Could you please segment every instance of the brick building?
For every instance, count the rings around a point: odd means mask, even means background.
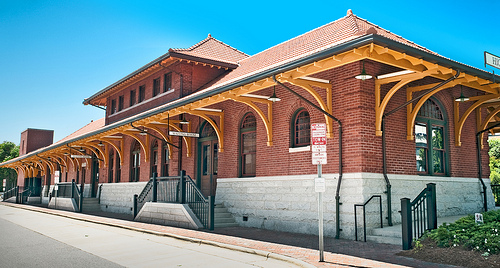
[[[499,108],[500,85],[491,74],[444,57],[360,18],[350,12],[344,17],[254,55],[250,56],[210,36],[187,49],[173,49],[127,76],[84,100],[84,104],[106,109],[105,118],[92,122],[64,139],[4,163],[0,166],[15,168],[19,173],[18,185],[24,186],[25,178],[41,178],[43,187],[41,202],[48,202],[56,173],[61,182],[75,181],[83,190],[85,197],[99,197],[101,210],[122,213],[133,213],[133,195],[141,193],[155,172],[160,177],[176,176],[184,169],[205,196],[215,196],[215,202],[226,206],[239,225],[304,233],[317,233],[317,196],[313,188],[318,166],[311,164],[310,123],[327,123],[327,162],[321,170],[326,181],[325,204],[325,235],[349,238],[354,236],[354,204],[363,203],[373,195],[382,195],[384,220],[385,225],[400,222],[400,198],[414,198],[429,183],[436,183],[438,216],[468,214],[495,206],[490,187],[486,135],[481,136],[480,162],[477,157],[476,134],[494,125]],[[378,209],[369,207],[369,225],[374,225]],[[195,133],[182,137],[170,132]],[[456,101],[458,96],[469,96],[468,100]],[[486,195],[481,194],[483,185],[487,186]],[[270,98],[274,93],[281,101]],[[482,165],[482,178],[477,177]]]

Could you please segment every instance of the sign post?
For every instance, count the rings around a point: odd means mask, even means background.
[[[317,164],[318,176],[315,180],[315,190],[318,194],[319,234],[319,240],[320,262],[324,262],[324,252],[323,217],[324,212],[323,209],[323,193],[326,189],[326,183],[324,178],[322,178],[322,164],[327,164],[326,141],[326,124],[322,123],[311,124],[311,135],[312,165]]]

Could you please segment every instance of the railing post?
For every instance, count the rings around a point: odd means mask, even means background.
[[[152,192],[153,190],[152,195],[153,195],[152,198],[152,202],[157,202],[157,173],[155,172],[153,172],[152,183]]]
[[[133,199],[133,210],[134,220],[135,218],[136,217],[138,212],[137,211],[137,203],[138,195],[136,194],[134,194]]]
[[[180,173],[180,188],[179,186],[180,192],[180,204],[184,204],[186,200],[186,193],[185,176],[186,172],[185,170],[181,170]]]
[[[411,204],[410,199],[406,198],[402,198],[401,201],[401,206],[402,228],[402,242],[403,250],[407,250],[411,249],[412,239],[412,225]]]
[[[355,232],[355,241],[358,241],[358,237],[357,224],[357,206],[355,203],[354,208],[354,216]]]
[[[80,192],[79,201],[79,212],[82,213],[83,211],[83,191]]]
[[[436,229],[437,227],[437,214],[436,193],[436,184],[434,183],[428,183],[427,186],[428,195],[427,196],[427,210],[428,228],[429,230]]]
[[[215,205],[215,200],[214,196],[208,196],[209,209],[208,214],[209,212],[209,219],[208,217],[209,225],[208,223],[209,230],[214,230],[214,219],[215,211],[214,213]]]

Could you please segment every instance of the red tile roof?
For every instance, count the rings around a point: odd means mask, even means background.
[[[241,60],[250,56],[214,38],[209,34],[207,38],[194,45],[189,48],[185,49],[169,49],[169,52],[173,52],[190,56],[207,59],[236,64]]]
[[[346,16],[342,18],[312,30],[306,33],[291,39],[240,61],[240,66],[212,85],[211,87],[217,87],[226,83],[238,80],[269,68],[278,66],[293,60],[307,56],[313,53],[327,49],[364,35],[374,34],[379,35],[432,54],[437,54],[427,49],[382,28],[376,25],[358,17],[349,10]]]
[[[55,144],[59,143],[63,143],[63,142],[86,134],[99,129],[103,127],[105,124],[105,118],[103,118],[93,121],[67,136],[60,140],[55,143]]]

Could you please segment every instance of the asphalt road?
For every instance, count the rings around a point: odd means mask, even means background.
[[[297,267],[293,264],[286,262],[208,245],[193,243],[172,238],[152,235],[130,230],[82,221],[5,206],[0,206],[0,267],[136,267],[274,267]]]

